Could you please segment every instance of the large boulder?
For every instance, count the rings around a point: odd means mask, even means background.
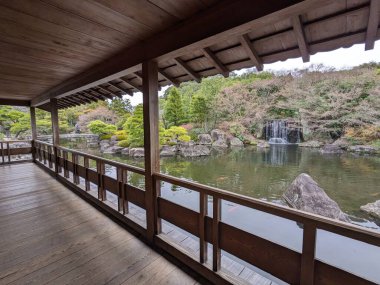
[[[338,145],[332,144],[327,144],[319,151],[323,154],[339,154],[344,152]]]
[[[144,148],[132,148],[130,149],[129,150],[129,155],[134,158],[139,158],[144,157]]]
[[[129,150],[130,152],[129,148],[123,148],[121,152],[121,154],[125,155],[129,155]]]
[[[270,144],[266,141],[260,140],[262,141],[258,141],[257,143],[257,147],[262,149],[265,148],[269,148],[270,146]]]
[[[349,146],[350,145],[349,141],[345,138],[341,138],[337,139],[337,140],[333,142],[333,145],[337,146],[342,149],[346,150]]]
[[[230,138],[228,141],[229,145],[232,147],[240,147],[244,146],[244,144],[239,138],[233,137],[234,138]]]
[[[212,145],[213,147],[222,148],[226,148],[228,147],[227,142],[226,135],[223,131],[218,129],[215,129],[211,131],[211,137],[213,141]]]
[[[209,147],[204,145],[191,145],[193,146],[185,147],[184,147],[179,150],[179,154],[184,157],[195,157],[206,156],[210,155],[211,152]]]
[[[164,147],[163,145],[160,153],[160,156],[167,157],[175,156],[177,151],[177,150],[176,146],[172,146],[164,145]]]
[[[211,135],[207,134],[201,134],[199,135],[198,136],[198,143],[201,145],[210,145],[212,144],[212,140]]]
[[[293,181],[283,196],[286,201],[291,207],[304,211],[334,219],[337,219],[342,221],[349,222],[350,221],[346,214],[343,213],[337,203],[328,196],[325,192],[308,174],[302,173]]]
[[[380,219],[380,200],[378,200],[372,203],[369,203],[365,205],[360,207],[361,210],[376,218]]]

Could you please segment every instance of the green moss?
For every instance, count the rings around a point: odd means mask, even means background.
[[[119,141],[117,145],[120,147],[129,147],[130,144],[129,144],[128,140],[123,140]]]

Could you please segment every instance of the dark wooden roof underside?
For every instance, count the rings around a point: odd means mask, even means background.
[[[16,0],[0,2],[0,99],[6,99],[30,101],[60,83],[86,70],[90,67],[129,47],[171,27],[205,9],[211,9],[223,1],[207,0],[171,1],[167,0],[134,1],[110,0],[86,0],[82,1],[70,0]],[[210,45],[190,49],[179,56],[158,58],[160,86],[194,80],[198,81],[203,77],[219,74],[226,76],[233,70],[255,66],[258,70],[262,70],[264,64],[300,57],[306,62],[312,54],[350,46],[365,42],[367,50],[373,48],[374,42],[380,38],[379,20],[380,8],[380,0],[332,0],[321,2],[320,7],[283,18],[273,18],[270,24],[263,25],[259,28],[251,27],[250,32],[212,41]],[[76,92],[66,94],[58,99],[59,109],[89,103],[93,101],[110,99],[127,94],[132,95],[142,89],[141,64],[126,74]],[[38,107],[45,109],[50,109],[47,103]]]

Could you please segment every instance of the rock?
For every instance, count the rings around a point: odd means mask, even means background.
[[[331,144],[327,144],[319,151],[323,154],[336,154],[343,153],[343,150],[337,145]]]
[[[116,145],[118,143],[117,138],[117,136],[115,135],[113,135],[110,140],[110,144],[112,145]]]
[[[125,155],[129,155],[130,149],[128,148],[123,148],[121,152],[121,154]]]
[[[87,143],[87,147],[92,148],[97,148],[98,147],[98,143],[94,142],[90,142],[92,143]]]
[[[209,147],[204,145],[195,145],[185,148],[181,148],[179,152],[180,154],[181,155],[185,157],[195,157],[206,156],[210,155],[211,152]]]
[[[199,135],[198,136],[198,143],[201,145],[211,145],[212,143],[212,139],[210,135],[208,134],[201,134]]]
[[[110,144],[108,143],[102,143],[103,141],[100,143],[100,152],[103,152],[110,147]]]
[[[380,218],[380,200],[378,200],[372,203],[369,203],[365,205],[360,207],[361,210],[376,218]]]
[[[121,153],[123,149],[123,147],[115,146],[111,146],[107,148],[103,151],[103,153],[108,154],[112,154]]]
[[[308,174],[302,173],[293,181],[283,196],[286,201],[291,207],[304,211],[320,215],[334,219],[338,219],[342,221],[349,222],[347,215],[342,212],[337,203],[328,196],[323,189],[318,186],[317,182],[314,181]]]
[[[378,149],[372,146],[366,145],[358,145],[354,146],[350,146],[347,151],[359,153],[363,153],[372,154],[377,152],[378,150]]]
[[[177,151],[177,150],[176,146],[172,146],[164,145],[164,147],[163,145],[160,153],[160,156],[167,157],[175,156]]]
[[[220,139],[215,141],[214,141],[212,145],[213,147],[220,148],[226,148],[228,147],[227,142],[225,139]]]
[[[222,132],[224,131],[217,129],[215,129],[211,131],[211,137],[213,141],[224,140],[226,140],[226,136],[225,132]]]
[[[130,149],[129,150],[129,155],[134,158],[139,158],[144,157],[144,148],[132,148]]]
[[[244,143],[239,139],[235,137],[234,137],[230,139],[229,140],[229,145],[232,147],[239,147],[244,146]]]
[[[110,142],[109,140],[101,140],[99,143],[100,146],[106,144],[108,144],[109,146]]]
[[[341,138],[337,139],[337,140],[333,142],[333,145],[340,147],[342,149],[346,150],[350,144],[346,138]]]
[[[324,144],[318,141],[306,141],[308,142],[299,143],[298,146],[303,147],[318,148],[322,147],[323,145]]]
[[[260,148],[269,148],[270,146],[270,144],[266,141],[258,141],[257,143],[257,147]]]

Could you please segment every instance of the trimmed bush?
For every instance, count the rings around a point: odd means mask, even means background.
[[[130,146],[130,142],[129,144],[128,140],[123,140],[119,141],[117,145],[120,147],[125,147],[123,148],[128,147]]]

